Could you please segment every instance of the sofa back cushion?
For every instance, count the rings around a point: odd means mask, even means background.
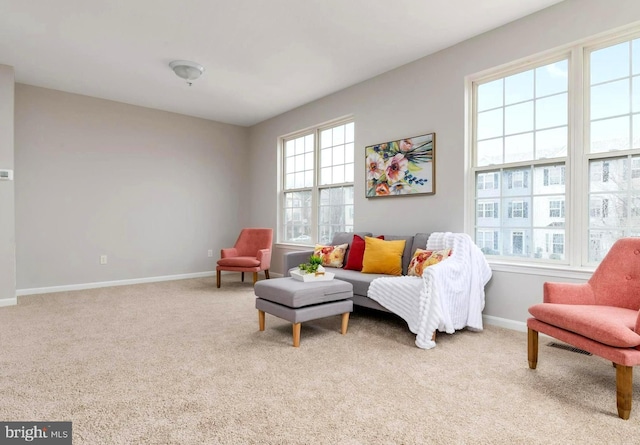
[[[426,249],[427,242],[430,234],[426,233],[418,233],[413,237],[413,241],[410,254],[412,258],[418,248],[421,249]]]

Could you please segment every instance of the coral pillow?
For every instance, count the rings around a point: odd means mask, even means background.
[[[371,237],[365,237],[365,248],[363,258],[363,262],[362,273],[373,273],[393,275],[398,276],[402,274],[402,257],[404,250],[406,240],[382,240]]]
[[[343,265],[345,254],[348,247],[347,243],[339,245],[333,246],[328,246],[317,244],[314,249],[314,255],[321,257],[322,261],[322,266],[327,267],[341,268]]]
[[[352,270],[361,271],[363,264],[363,258],[365,251],[365,241],[362,237],[358,235],[354,235],[353,239],[349,252],[346,264],[344,268],[348,270]],[[384,240],[384,235],[381,235],[376,238]]]
[[[450,256],[452,250],[447,249],[436,251],[417,249],[409,265],[407,275],[421,277],[425,268],[432,265],[436,264]]]

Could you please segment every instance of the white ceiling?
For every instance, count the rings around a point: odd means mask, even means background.
[[[235,124],[248,126],[362,81],[554,4],[560,0],[160,0],[0,0],[0,64],[14,66],[17,82],[102,98]],[[190,87],[172,72],[168,65],[174,59],[194,60],[206,67],[205,74]]]

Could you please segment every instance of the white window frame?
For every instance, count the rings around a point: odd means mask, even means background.
[[[566,208],[565,231],[565,261],[550,263],[529,258],[525,259],[498,257],[488,259],[494,270],[580,278],[588,278],[598,264],[588,262],[589,245],[598,240],[588,234],[589,220],[589,192],[575,192],[575,190],[588,190],[590,177],[588,170],[590,160],[612,158],[616,156],[639,155],[638,149],[622,150],[614,152],[591,153],[581,148],[587,146],[590,139],[589,105],[589,59],[587,53],[619,43],[640,38],[640,27],[636,24],[603,36],[592,37],[511,63],[475,74],[466,77],[468,134],[466,146],[467,168],[465,200],[465,230],[470,236],[475,237],[475,221],[476,172],[475,122],[476,114],[474,92],[474,82],[484,83],[567,58],[569,62],[568,102],[569,109],[567,158],[556,158],[565,162],[565,204]],[[536,165],[535,161],[494,165],[498,169],[522,166]]]
[[[317,243],[319,238],[319,214],[321,205],[320,200],[321,190],[326,189],[345,187],[355,188],[355,170],[354,174],[354,181],[323,185],[320,184],[321,159],[320,154],[321,133],[325,130],[351,123],[355,123],[353,116],[348,116],[278,137],[278,152],[279,184],[277,244],[296,245],[313,245]],[[313,186],[287,189],[285,187],[285,145],[287,141],[305,136],[314,134],[314,159]],[[283,212],[285,207],[285,194],[298,191],[311,191],[311,219],[309,240],[299,242],[287,241],[284,236]],[[351,215],[353,218],[355,211],[355,203],[351,207]],[[354,157],[355,159],[355,136],[354,138]],[[354,169],[357,162],[354,158]],[[353,230],[353,226],[349,227]]]

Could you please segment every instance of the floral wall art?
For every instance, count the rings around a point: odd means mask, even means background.
[[[368,146],[365,150],[366,162],[366,197],[378,197],[408,195],[435,194],[435,132],[429,134]]]

